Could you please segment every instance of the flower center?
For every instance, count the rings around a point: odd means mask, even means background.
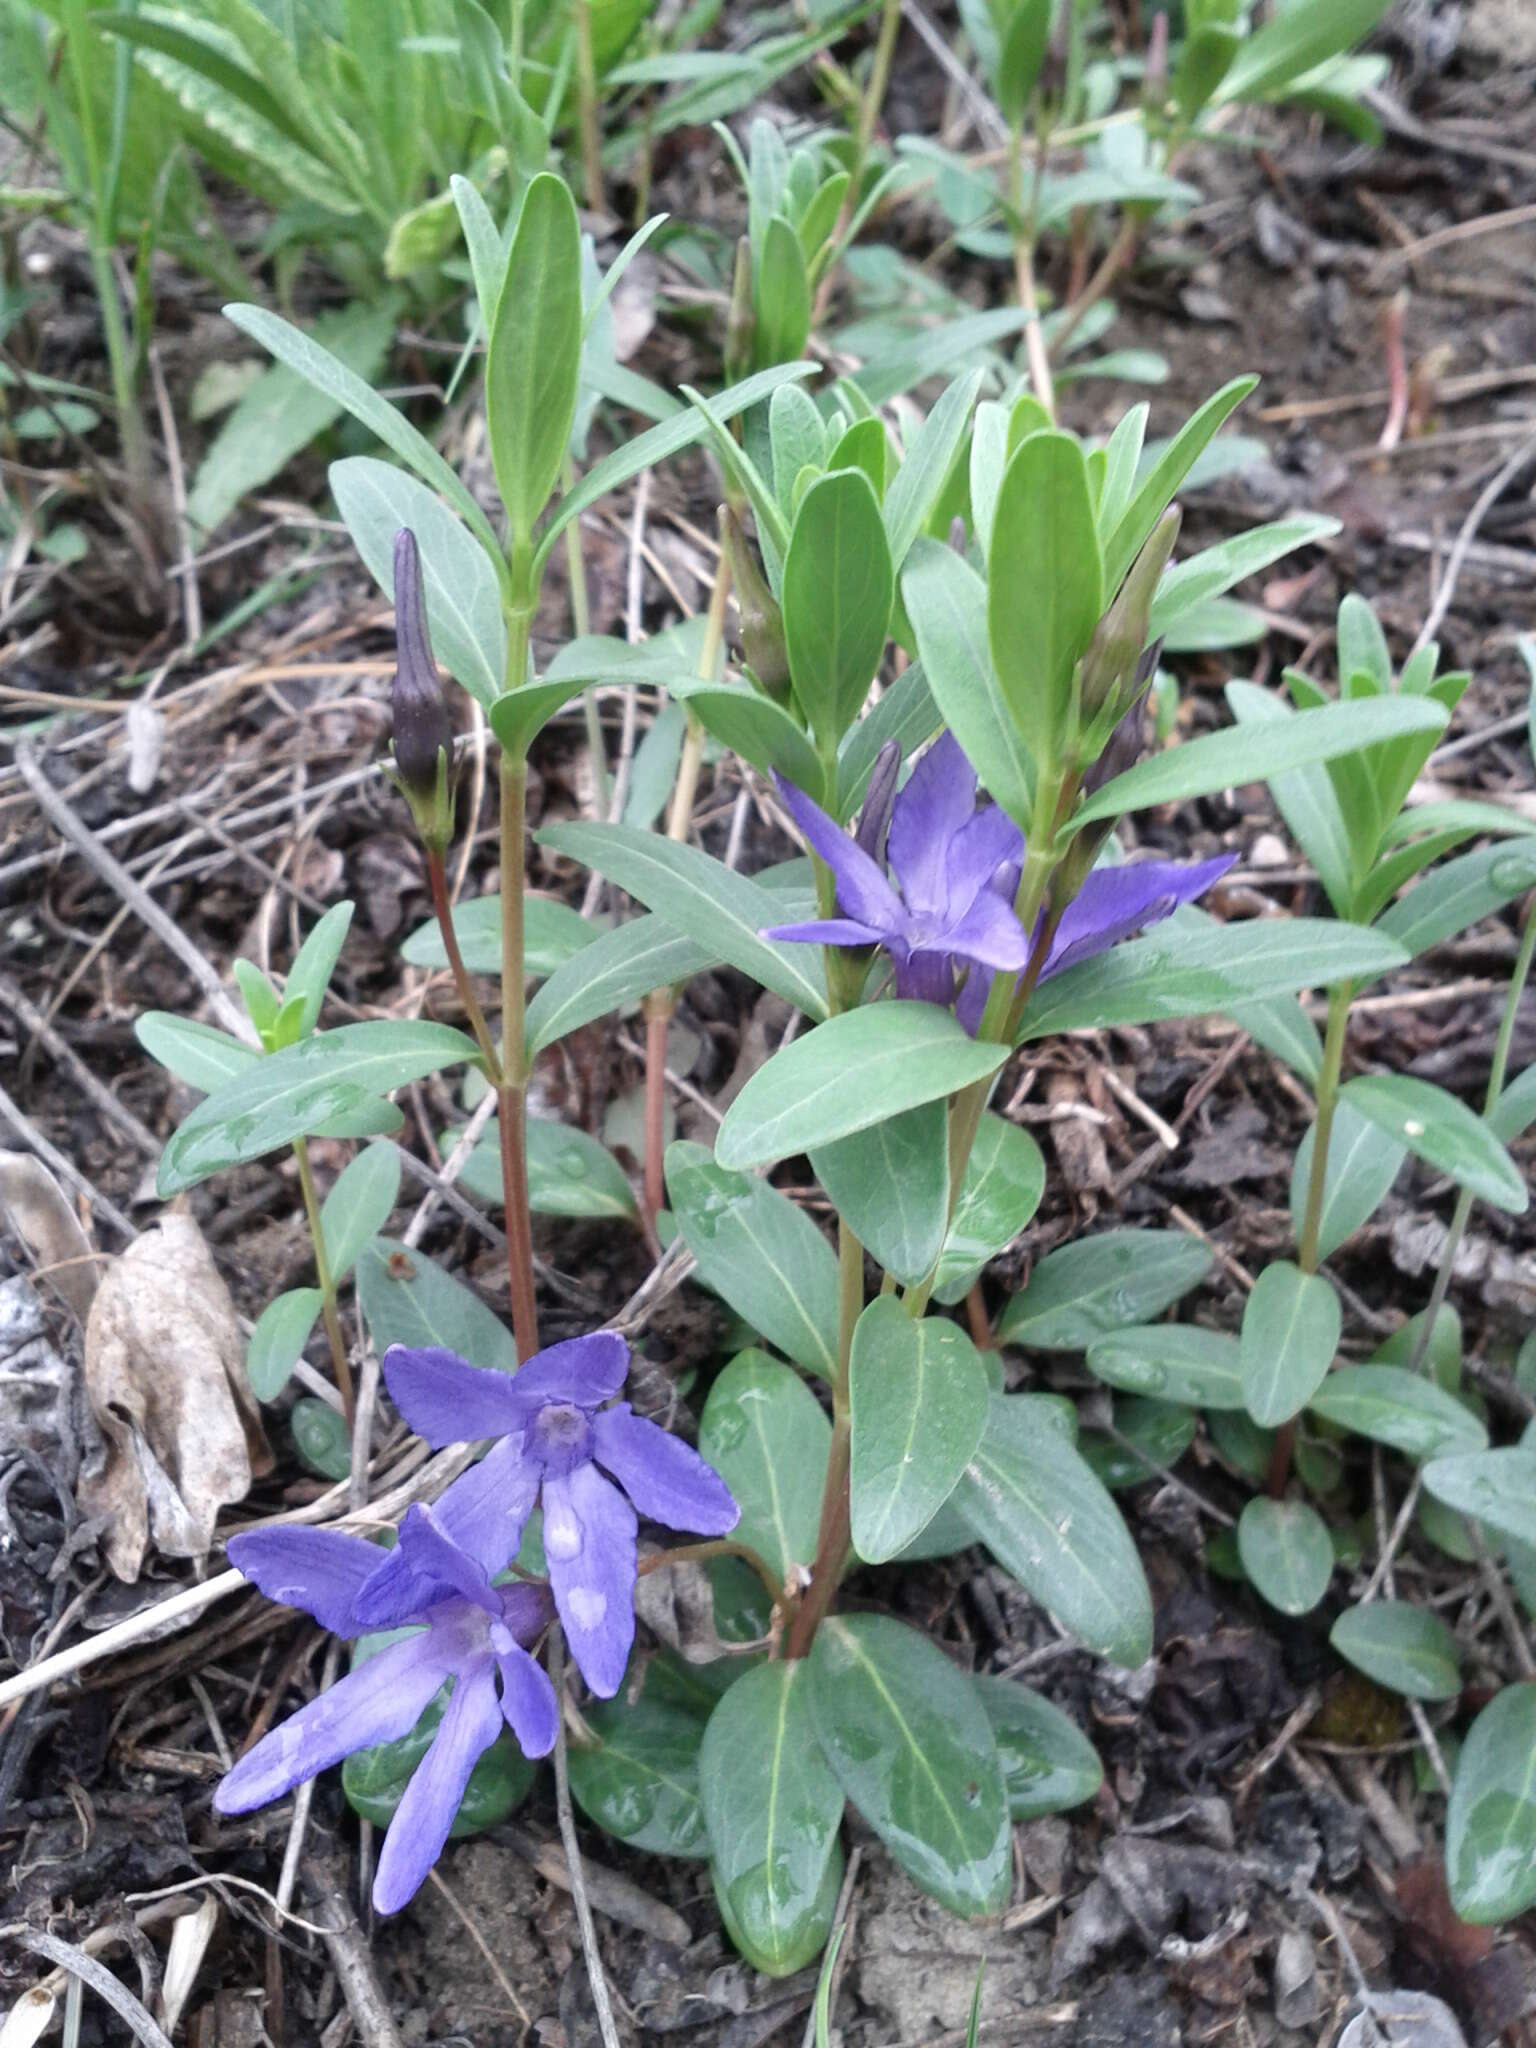
[[[591,1429],[589,1417],[583,1409],[571,1403],[551,1403],[542,1408],[534,1420],[531,1429],[532,1446],[548,1476],[564,1476],[591,1457]]]

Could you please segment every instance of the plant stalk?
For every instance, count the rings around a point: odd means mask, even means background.
[[[1536,892],[1527,899],[1521,940],[1506,999],[1485,1094],[1484,1115],[1490,1115],[1503,1091],[1518,1010],[1531,969],[1533,953],[1536,949]],[[1407,1369],[1421,1373],[1431,1344],[1434,1326],[1446,1299],[1457,1254],[1475,1199],[1471,1191],[1463,1186],[1458,1196],[1426,1313]]]
[[[482,1055],[487,1079],[494,1090],[502,1085],[501,1062],[459,948],[443,852],[436,848],[428,850],[428,871],[433,907],[460,1002]]]
[[[578,105],[586,205],[592,212],[601,213],[605,206],[597,89],[593,48],[590,0],[574,0],[574,17]]]
[[[1023,160],[1024,134],[1021,120],[1015,127],[1009,157],[1009,206],[1017,224],[1014,236],[1014,257],[1016,288],[1020,307],[1026,313],[1025,347],[1031,382],[1038,400],[1053,423],[1057,418],[1053,375],[1041,328],[1034,270],[1035,224],[1033,205],[1026,220],[1023,215]]]
[[[336,1285],[326,1250],[319,1205],[317,1200],[306,1140],[299,1137],[293,1145],[303,1201],[315,1259],[317,1281],[322,1297],[322,1316],[331,1352],[336,1383],[341,1397],[345,1422],[350,1434],[354,1416],[354,1390],[346,1346],[339,1318]]]

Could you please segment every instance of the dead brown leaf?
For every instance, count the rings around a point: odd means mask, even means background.
[[[81,1478],[80,1502],[89,1515],[104,1517],[103,1553],[114,1576],[131,1583],[138,1577],[150,1538],[164,1555],[202,1557],[209,1551],[219,1507],[245,1497],[254,1477],[270,1470],[273,1462],[245,1376],[245,1344],[233,1303],[195,1221],[175,1212],[142,1236],[105,1272],[86,1329],[85,1378],[91,1406],[108,1442],[104,1463]]]
[[[48,1168],[33,1154],[0,1151],[0,1210],[35,1262],[38,1273],[83,1325],[90,1311],[104,1259],[94,1252],[74,1211]]]

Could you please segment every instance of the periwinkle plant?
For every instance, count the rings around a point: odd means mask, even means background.
[[[220,1803],[252,1804],[341,1757],[398,1801],[378,1902],[398,1906],[436,1853],[502,1720],[530,1757],[556,1739],[533,1654],[542,1628],[561,1626],[589,1692],[569,1758],[571,1790],[591,1820],[646,1850],[707,1857],[730,1937],[764,1970],[794,1971],[825,1942],[841,1874],[840,1822],[850,1800],[917,1884],[961,1914],[997,1911],[1010,1887],[1010,1822],[1092,1796],[1099,1764],[1078,1730],[1027,1687],[965,1669],[919,1629],[841,1597],[849,1572],[982,1546],[1066,1634],[1132,1667],[1152,1653],[1151,1596],[1102,1451],[1065,1403],[986,1352],[947,1313],[1030,1224],[1046,1179],[1035,1141],[994,1105],[1013,1052],[1045,1035],[1234,1010],[1263,1043],[1288,1047],[1324,1097],[1329,1067],[1293,997],[1388,972],[1411,956],[1382,895],[1485,817],[1398,828],[1400,803],[1455,700],[1423,662],[1394,687],[1370,656],[1337,703],[1293,681],[1294,711],[1270,710],[1159,752],[1144,750],[1144,702],[1162,633],[1329,522],[1282,521],[1171,564],[1180,484],[1250,385],[1229,384],[1146,459],[1140,407],[1099,447],[1054,427],[1028,393],[981,399],[981,372],[959,376],[900,450],[796,389],[801,366],[764,371],[613,455],[549,507],[567,452],[582,338],[579,241],[568,193],[535,178],[504,259],[460,194],[489,339],[486,404],[504,531],[403,418],[270,315],[241,323],[355,409],[407,466],[338,464],[337,495],[365,560],[395,597],[401,646],[394,762],[425,844],[442,947],[470,1033],[427,1020],[344,1024],[216,1081],[166,1149],[166,1193],[319,1130],[381,1131],[393,1089],[458,1064],[495,1092],[514,1335],[421,1254],[375,1237],[352,1249],[365,1316],[396,1408],[430,1445],[492,1444],[434,1503],[411,1508],[392,1553],[321,1532],[249,1536],[232,1555],[261,1585],[347,1635],[414,1626],[236,1768]],[[680,1142],[666,1156],[667,1220],[707,1283],[761,1339],[707,1378],[695,1451],[618,1402],[629,1353],[611,1330],[539,1348],[526,1090],[535,1054],[577,1028],[722,961],[794,1006],[798,1027],[743,1085],[708,1149]],[[781,798],[811,857],[752,878],[679,835],[622,823],[557,823],[541,843],[600,872],[648,913],[599,934],[533,914],[525,889],[526,750],[548,717],[591,682],[669,690]],[[754,518],[755,674],[702,675],[660,649],[582,638],[534,673],[529,627],[550,546],[585,503],[705,433]],[[1110,1231],[1051,1254],[1003,1314],[997,1335],[1037,1353],[1085,1347],[1100,1377],[1218,1417],[1241,1407],[1250,1348],[1272,1374],[1276,1344],[1153,1322],[1204,1274],[1210,1255],[1180,1232]],[[1233,858],[1124,860],[1116,835],[1136,812],[1258,780],[1336,800],[1350,828],[1367,790],[1374,808],[1334,916],[1219,919],[1198,910]],[[433,656],[481,702],[500,749],[500,899],[474,924],[446,887],[451,746]],[[636,1575],[688,1559],[710,1572],[721,1655],[692,1668],[635,1644]],[[836,1212],[836,1248],[763,1171],[804,1156]],[[639,1517],[702,1540],[641,1557]],[[1503,1148],[1442,1112],[1495,1181]],[[493,1036],[474,983],[501,973],[500,1034]],[[1444,1391],[1425,1384],[1414,1415],[1444,1425]],[[451,1349],[420,1349],[421,1319],[451,1337]],[[1368,1387],[1335,1420],[1364,1430]]]

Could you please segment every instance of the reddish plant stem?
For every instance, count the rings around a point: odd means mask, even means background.
[[[668,1031],[672,1010],[669,992],[648,997],[645,1006],[646,1032],[644,1193],[647,1211],[653,1225],[665,1204],[664,1158],[665,1144],[665,1068]]]
[[[433,907],[460,1002],[485,1064],[486,1076],[493,1089],[500,1087],[502,1079],[500,1060],[467,971],[457,939],[452,903],[447,880],[443,850],[431,849],[428,853],[428,871]]]

